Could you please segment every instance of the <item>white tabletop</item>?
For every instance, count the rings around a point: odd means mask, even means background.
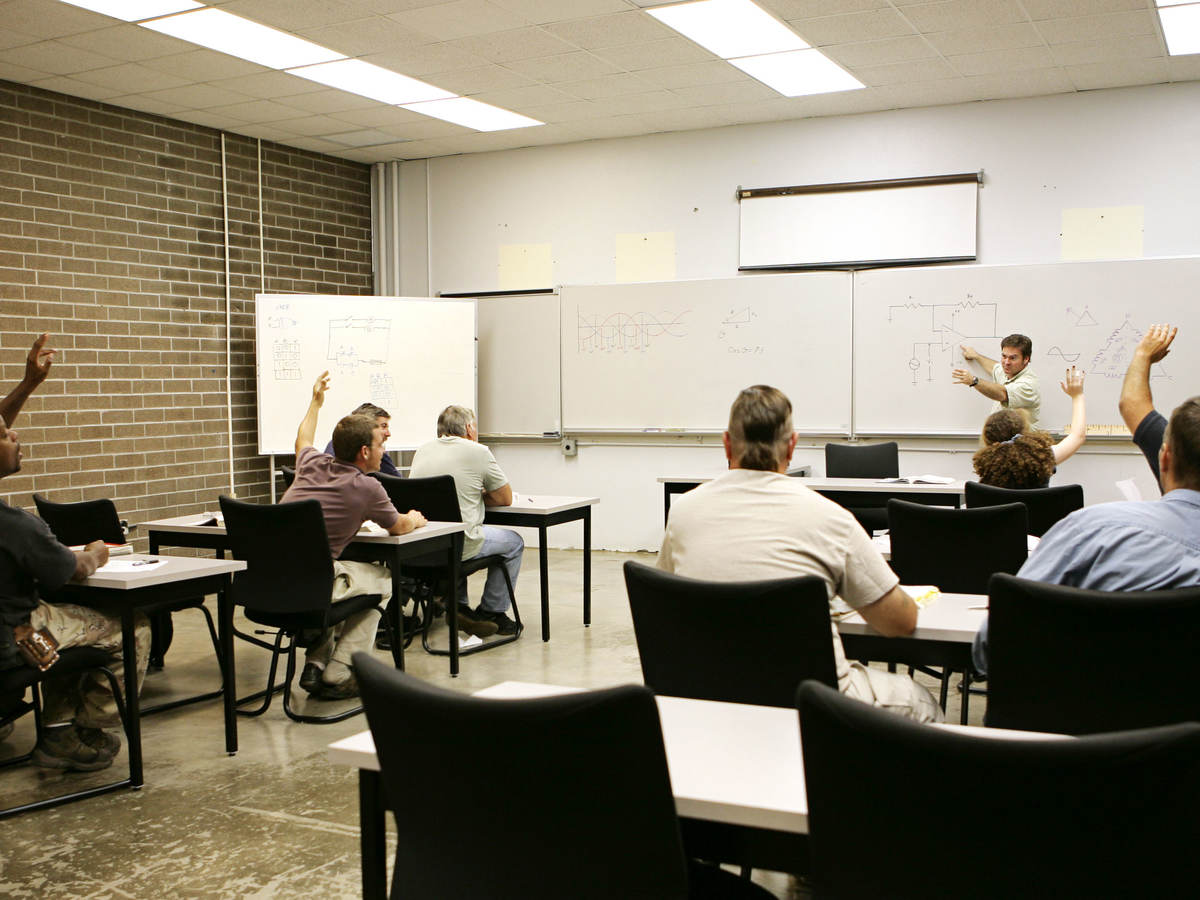
[[[964,491],[964,480],[955,480],[947,484],[918,484],[892,483],[872,478],[832,478],[820,476],[814,477],[809,476],[802,479],[801,483],[813,490],[832,490],[851,492],[875,492],[961,495]],[[711,481],[722,473],[705,475],[680,475],[658,476],[658,483],[701,484]]]
[[[908,639],[931,640],[970,644],[987,614],[988,595],[943,593],[920,609],[916,629],[912,635],[893,639],[899,641]],[[843,634],[874,635],[879,634],[856,613],[852,613],[837,620],[838,631]]]
[[[518,493],[515,498],[515,502],[509,506],[495,506],[487,507],[486,513],[522,513],[548,515],[572,509],[593,505],[601,501],[599,497],[590,497],[530,494]]]
[[[89,587],[128,590],[213,575],[225,574],[246,569],[245,561],[165,556],[152,556],[144,554],[132,554],[112,558],[109,564],[77,584]]]
[[[430,538],[465,531],[465,526],[461,523],[432,521],[425,526],[403,535],[358,532],[352,540],[356,542],[394,544],[404,544]],[[149,530],[173,533],[216,534],[225,534],[225,525],[206,525],[202,523],[213,521],[215,513],[202,513],[168,518],[145,523],[143,527]]]

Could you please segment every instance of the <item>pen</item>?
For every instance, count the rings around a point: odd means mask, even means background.
[[[157,564],[163,561],[155,559],[156,560],[136,560],[131,563],[132,566],[141,566]]]

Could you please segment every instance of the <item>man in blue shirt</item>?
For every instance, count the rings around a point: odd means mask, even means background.
[[[1154,502],[1126,502],[1101,504],[1077,510],[1050,529],[1018,573],[1022,578],[1083,588],[1112,591],[1156,590],[1200,585],[1200,396],[1186,400],[1171,414],[1157,458],[1163,497]],[[985,676],[987,669],[987,620],[975,638],[973,653],[974,667]]]
[[[383,444],[385,448],[390,437],[390,413],[373,403],[365,402],[355,409],[350,415],[364,415],[375,419],[377,425],[383,430]],[[381,474],[400,477],[400,472],[385,449],[378,469]],[[335,456],[332,439],[323,451],[326,455]]]

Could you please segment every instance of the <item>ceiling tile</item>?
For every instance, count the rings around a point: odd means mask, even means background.
[[[489,64],[484,58],[449,43],[439,42],[391,49],[385,52],[372,54],[362,57],[365,61],[417,78],[464,69],[478,68]]]
[[[278,99],[303,94],[322,92],[328,90],[324,85],[280,71],[266,71],[258,74],[240,75],[232,78],[212,80],[208,81],[215,86],[235,90],[253,97],[263,99]]]
[[[605,48],[593,52],[598,56],[627,71],[635,71],[716,60],[716,56],[698,45],[683,38],[669,38],[667,39]]]
[[[572,0],[568,3],[561,0],[493,0],[494,4],[521,16],[528,21],[537,24],[543,24],[600,15],[629,9],[629,4],[623,0]]]
[[[597,17],[546,25],[545,30],[583,49],[599,49],[633,43],[640,43],[671,38],[677,33],[638,9]]]
[[[323,114],[372,108],[380,104],[365,97],[334,89],[327,89],[314,92],[290,96],[282,100],[288,105],[310,113]]]
[[[244,102],[250,99],[245,95],[235,91],[204,84],[193,84],[153,91],[144,91],[140,96],[193,109],[204,109]]]
[[[993,99],[1038,96],[1072,91],[1074,89],[1062,68],[1055,68],[1017,72],[993,74],[968,78],[968,82],[981,96]]]
[[[179,118],[183,113],[191,111],[186,104],[179,104],[146,95],[127,95],[122,97],[112,98],[105,102],[128,109],[132,109],[160,116]]]
[[[916,107],[954,104],[973,101],[981,98],[977,91],[963,78],[941,80],[889,86],[875,89],[890,99],[894,107]]]
[[[0,58],[0,79],[9,80],[24,83],[29,83],[36,80],[42,80],[50,77],[53,73],[16,64]]]
[[[195,49],[195,44],[127,23],[88,33],[67,36],[60,39],[61,43],[85,50],[96,50],[119,60],[134,62],[184,52]]]
[[[291,138],[286,142],[290,146],[314,152],[328,154],[340,152],[346,148],[338,143],[326,139],[322,137],[306,136],[307,137]]]
[[[671,89],[742,80],[746,77],[744,73],[724,60],[711,61],[642,71],[638,73],[641,80],[656,87]]]
[[[400,53],[406,48],[428,44],[433,40],[430,36],[406,27],[391,19],[383,16],[376,16],[367,18],[298,31],[304,38],[352,57],[358,57],[373,53]]]
[[[1037,23],[1037,29],[1047,43],[1051,45],[1110,38],[1124,38],[1135,35],[1157,35],[1157,15],[1149,10],[1138,10],[1067,19],[1044,20]]]
[[[937,56],[937,52],[923,36],[911,36],[866,42],[832,45],[821,48],[824,54],[835,61],[847,67],[884,65]]]
[[[882,66],[856,68],[853,73],[864,83],[877,86],[882,85],[927,81],[955,77],[957,73],[946,61],[940,58],[916,60]]]
[[[451,140],[443,139],[441,140],[424,140],[408,142],[398,142],[393,145],[388,145],[357,151],[350,151],[343,155],[347,158],[362,161],[381,161],[391,159],[421,159],[449,155],[455,152]]]
[[[1028,21],[1027,17],[1017,0],[947,0],[947,2],[912,4],[904,3],[899,10],[922,32],[952,31],[975,27],[987,27]]]
[[[746,103],[774,98],[781,95],[759,82],[746,76],[741,82],[734,82],[676,89],[674,93],[681,97],[690,105],[700,106],[730,103]]]
[[[401,127],[416,121],[429,121],[428,117],[420,116],[406,109],[393,106],[377,105],[363,109],[332,113],[332,117],[349,124],[365,128],[373,128],[377,129],[393,126]]]
[[[428,35],[440,41],[444,41],[507,30],[520,28],[529,24],[527,19],[485,0],[458,0],[454,2],[419,8],[387,16],[405,27]]]
[[[527,107],[545,106],[549,104],[566,102],[581,98],[548,85],[534,84],[527,86],[495,91],[485,91],[470,95],[476,100],[511,110],[519,111]]]
[[[1162,83],[1170,80],[1170,66],[1166,58],[1161,58],[1085,64],[1066,68],[1066,73],[1077,90],[1090,90],[1133,85]]]
[[[52,2],[45,0],[9,0],[0,6],[0,17],[7,28],[34,35],[42,39],[53,38],[89,31],[113,25],[116,20],[100,14],[64,3]]]
[[[1164,49],[1156,34],[1138,37],[1118,38],[1055,45],[1050,49],[1058,65],[1067,66],[1106,61],[1162,57]]]
[[[326,135],[327,140],[349,147],[362,147],[385,144],[394,142],[394,137],[384,132],[373,129],[362,129],[353,131]]]
[[[872,11],[797,20],[791,22],[796,32],[813,46],[863,41],[915,34],[914,28],[893,8]]]
[[[1200,55],[1194,54],[1180,57],[1167,57],[1171,81],[1177,81],[1196,80],[1200,79]]]
[[[111,57],[69,46],[56,41],[43,41],[38,43],[8,49],[4,51],[4,59],[8,64],[22,67],[48,74],[73,74],[92,69],[116,65],[121,60]]]
[[[1049,68],[1055,64],[1049,50],[1044,47],[1023,48],[983,52],[950,57],[948,61],[963,76],[987,75],[998,73]]]
[[[136,63],[130,63],[91,70],[80,73],[76,76],[79,80],[113,89],[119,94],[139,94],[151,88],[164,88],[177,87],[195,83],[193,80],[158,71]]]
[[[1146,9],[1146,0],[1021,0],[1031,19],[1035,21],[1050,19],[1069,18],[1120,11]]]
[[[365,13],[360,4],[335,0],[229,0],[221,5],[224,10],[264,24],[292,32],[362,18]]]
[[[535,83],[533,79],[507,68],[492,64],[453,72],[438,73],[437,79],[440,86],[446,89],[462,95],[475,94],[491,90],[500,90],[531,85]]]
[[[593,101],[581,100],[573,100],[565,102],[536,107],[530,107],[522,110],[523,114],[547,123],[553,123],[574,122],[586,120],[594,115],[594,108]]]
[[[760,0],[760,5],[778,17],[787,21],[846,14],[888,8],[891,4],[886,0]]]
[[[211,114],[207,110],[195,109],[183,109],[170,117],[183,121],[193,123],[218,130],[227,130],[236,132],[236,128],[227,117]]]
[[[574,46],[537,27],[529,27],[463,38],[450,42],[457,47],[495,63],[501,63],[565,53],[574,50]]]
[[[584,99],[595,99],[647,92],[653,90],[656,86],[645,79],[631,73],[618,73],[597,78],[574,82],[568,82],[557,85],[557,89],[574,97]]]
[[[645,134],[649,123],[643,117],[635,115],[629,115],[590,120],[584,123],[578,123],[572,126],[571,130],[580,134],[585,139],[607,139]],[[655,116],[652,121],[658,121]]]
[[[194,81],[213,81],[242,76],[260,75],[274,71],[270,68],[208,49],[200,48],[183,53],[143,61],[144,65],[156,70]]]
[[[645,93],[605,98],[593,101],[593,109],[596,114],[602,117],[656,112],[692,104],[676,93],[664,90]]]
[[[279,121],[275,123],[276,127],[290,131],[296,134],[312,136],[332,134],[346,131],[346,123],[327,116],[320,115]]]
[[[433,139],[454,136],[467,133],[471,130],[462,126],[414,113],[411,113],[413,120],[402,125],[391,125],[382,127],[378,129],[396,138],[408,141]]]
[[[211,107],[207,110],[212,114],[226,115],[244,122],[274,122],[295,119],[305,111],[281,103],[260,99],[222,106]]]
[[[1043,46],[1044,42],[1033,25],[1029,23],[994,26],[987,28],[967,29],[929,34],[925,36],[931,45],[941,53],[947,56],[981,52]]]
[[[42,39],[38,36],[6,27],[8,23],[4,23],[0,25],[0,51],[13,47],[21,46],[40,42]],[[0,7],[0,12],[3,12],[2,7]]]
[[[531,59],[515,60],[507,64],[509,68],[539,80],[549,83],[583,80],[617,72],[617,67],[585,51],[575,52]]]
[[[101,101],[128,93],[127,90],[116,89],[86,82],[67,76],[52,76],[46,78],[34,80],[27,82],[36,87],[72,96]],[[4,68],[0,60],[0,71]]]

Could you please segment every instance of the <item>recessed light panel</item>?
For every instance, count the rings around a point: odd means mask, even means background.
[[[865,88],[862,83],[815,49],[730,59],[730,63],[783,95],[791,97],[859,89]]]
[[[647,9],[647,13],[723,59],[804,49],[810,46],[787,26],[767,13],[749,0],[699,0],[693,2]]]
[[[337,61],[287,70],[292,74],[342,90],[392,105],[399,105],[455,97],[453,93],[399,73],[357,59],[345,59]]]
[[[404,105],[403,108],[479,131],[494,131],[543,125],[541,121],[471,99],[462,97],[455,97],[450,99]]]
[[[1174,56],[1200,53],[1200,4],[1187,5],[1162,8],[1158,10],[1169,54]]]
[[[144,27],[274,69],[283,69],[342,59],[344,55],[292,35],[214,8],[205,8],[198,10],[140,23]]]
[[[131,22],[202,8],[203,4],[194,0],[63,0],[63,2],[126,21]]]

